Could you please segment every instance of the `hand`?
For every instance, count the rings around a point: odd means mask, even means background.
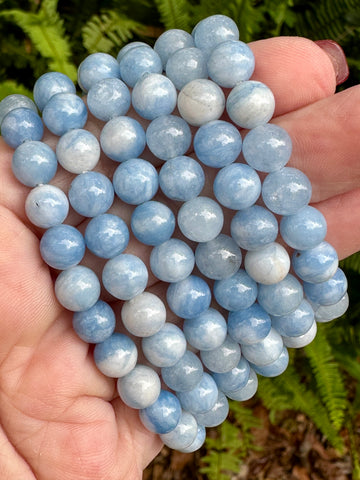
[[[71,313],[61,308],[54,297],[52,274],[41,259],[39,252],[39,232],[28,223],[24,210],[24,203],[28,190],[14,179],[10,168],[12,152],[0,138],[0,222],[0,311],[1,333],[0,366],[0,477],[5,480],[136,480],[141,478],[142,471],[161,449],[161,443],[158,437],[146,431],[138,419],[138,413],[124,406],[116,394],[115,381],[103,376],[94,365],[91,348],[77,337],[71,326]],[[337,248],[341,258],[358,250],[360,242],[360,191],[358,187],[360,172],[358,157],[360,143],[358,129],[360,114],[360,87],[355,87],[334,95],[336,83],[333,65],[326,53],[311,41],[299,38],[275,38],[252,43],[257,65],[253,78],[264,82],[273,90],[277,104],[274,121],[288,130],[293,140],[294,150],[290,165],[298,167],[308,175],[313,185],[313,202],[326,216],[328,223],[327,240]],[[140,255],[148,263],[149,248],[132,241],[128,250]],[[66,191],[70,176],[60,171],[55,182]],[[113,208],[127,220],[131,209],[118,203]],[[160,295],[165,292],[165,286],[150,278],[150,287]],[[79,226],[83,220],[72,213],[66,221]],[[117,166],[111,161],[103,161],[103,168],[110,173]],[[95,270],[101,271],[101,264],[90,255],[88,261]],[[88,127],[98,132],[100,127],[90,121]],[[52,145],[55,140],[48,134],[47,141]]]

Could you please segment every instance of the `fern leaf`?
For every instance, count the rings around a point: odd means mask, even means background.
[[[155,0],[155,3],[160,15],[160,19],[166,29],[182,29],[190,32],[190,24],[189,9],[190,5],[187,0]]]
[[[357,273],[360,273],[360,253],[358,252],[341,261],[341,267],[345,269],[351,270]],[[359,62],[359,69],[360,67],[360,60]]]
[[[28,96],[26,97],[32,98],[32,92],[22,85],[19,84],[14,81],[10,80],[8,80],[1,83],[0,84],[0,100],[11,94],[22,94]]]

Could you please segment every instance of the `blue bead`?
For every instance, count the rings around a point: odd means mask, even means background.
[[[115,192],[120,199],[127,204],[138,205],[152,199],[157,192],[159,183],[158,174],[154,166],[148,161],[138,158],[134,158],[125,161],[118,166],[115,171],[113,177],[113,184]]]
[[[24,142],[29,141],[39,141],[43,138],[44,128],[40,116],[31,109],[22,107],[10,111],[4,118],[1,125],[1,135],[6,143],[11,147],[15,149]]]
[[[183,411],[179,422],[175,429],[168,433],[160,435],[160,437],[163,443],[170,448],[181,451],[182,449],[187,448],[192,444],[197,436],[198,429],[198,425],[196,420],[194,416],[188,412]]]
[[[137,206],[134,210],[131,217],[131,228],[134,235],[139,241],[147,245],[157,246],[170,239],[175,229],[175,217],[172,211],[164,204],[160,202],[152,200]]]
[[[276,218],[272,212],[261,206],[257,205],[254,205],[250,207],[236,212],[231,221],[231,236],[240,247],[247,250],[253,250],[275,241],[278,234],[278,223]]]
[[[12,158],[12,170],[16,178],[25,185],[31,187],[35,187],[36,185],[49,183],[55,175],[58,165],[56,156],[53,150],[45,143],[38,141],[26,141],[26,142],[18,146],[15,151]]]
[[[272,325],[270,316],[267,313],[258,303],[255,303],[244,310],[234,311],[230,312],[228,316],[228,333],[235,341],[241,344],[251,344],[256,343],[264,339],[269,333]]]
[[[280,335],[285,336],[299,336],[305,334],[309,330],[313,323],[314,319],[314,312],[310,304],[304,298],[298,308],[286,315],[280,316],[272,316],[271,321],[273,327]]]
[[[116,332],[102,342],[95,345],[94,352],[94,359],[97,367],[105,376],[116,378],[122,377],[132,371],[136,364],[138,355],[137,349],[135,344],[128,336]]]
[[[114,190],[111,181],[104,175],[99,172],[88,171],[76,176],[71,183],[68,194],[69,201],[74,210],[81,215],[88,217],[94,217],[106,212],[112,205],[114,198]]]
[[[199,243],[195,251],[195,258],[196,264],[201,273],[208,278],[218,280],[224,279],[230,277],[236,273],[240,267],[242,256],[240,248],[237,245],[232,238],[224,234],[221,234],[209,242]]]
[[[178,90],[181,90],[186,84],[195,79],[204,78],[208,77],[206,58],[203,52],[199,49],[195,47],[189,47],[178,50],[169,57],[166,66],[166,74],[170,79]]]
[[[7,96],[0,101],[0,127],[5,116],[10,112],[15,109],[20,108],[26,108],[30,109],[34,111],[34,113],[38,113],[37,107],[33,101],[25,95],[19,94],[12,94]]]
[[[250,362],[261,367],[269,364],[273,362],[278,359],[283,350],[283,343],[282,338],[276,330],[272,328],[266,337],[258,342],[253,344],[241,345],[242,353],[245,358]]]
[[[134,87],[137,81],[146,73],[162,73],[162,63],[160,57],[155,50],[146,46],[138,46],[127,51],[121,59],[119,63],[121,79],[130,87]]]
[[[313,309],[315,314],[315,320],[320,323],[326,323],[340,317],[345,313],[349,306],[349,295],[346,293],[338,302],[332,305],[327,305],[327,306],[311,303]]]
[[[197,131],[194,137],[194,150],[199,160],[206,165],[211,167],[220,168],[235,162],[241,151],[242,141],[239,131],[231,123],[221,120],[215,120],[213,121],[201,126]]]
[[[162,379],[169,388],[175,391],[188,391],[193,389],[198,384],[202,377],[203,371],[203,367],[201,362],[197,356],[191,351],[187,350],[181,358],[172,366],[162,368],[161,373]]]
[[[320,305],[331,305],[336,303],[340,301],[345,294],[347,290],[348,283],[345,274],[339,267],[331,278],[326,281],[319,283],[313,283],[303,282],[304,292],[306,296],[310,301]]]
[[[250,371],[250,367],[248,362],[242,355],[238,363],[234,368],[227,372],[223,373],[213,373],[212,375],[219,389],[225,393],[233,391],[242,388],[247,384],[249,377]]]
[[[288,365],[289,361],[289,356],[287,348],[284,346],[282,351],[279,357],[273,362],[267,365],[263,366],[258,366],[251,363],[251,367],[256,373],[265,377],[275,377],[281,375],[286,369]]]
[[[187,342],[195,348],[203,351],[208,350],[212,350],[220,346],[225,340],[227,333],[227,324],[225,319],[222,314],[213,308],[210,308],[199,315],[200,316],[184,320],[183,329]]]
[[[247,208],[253,205],[259,197],[261,192],[261,181],[256,171],[247,165],[239,163],[234,163],[222,168],[217,174],[214,181],[213,188],[215,196],[219,202],[224,206],[231,209],[238,210]]]
[[[218,396],[218,389],[216,384],[213,378],[207,373],[203,373],[202,377],[200,381],[195,388],[189,391],[183,392],[177,392],[177,395],[180,401],[182,408],[187,411],[194,414],[203,413],[213,408],[217,400]]]
[[[67,309],[76,312],[87,310],[93,306],[99,300],[100,290],[100,283],[97,276],[90,268],[81,265],[77,265],[61,272],[55,282],[55,294],[60,304]]]
[[[80,64],[78,71],[78,82],[81,89],[86,93],[97,82],[106,78],[120,78],[119,64],[115,58],[106,53],[93,53],[84,59]]]
[[[26,199],[25,204],[25,209],[28,219],[35,225],[42,228],[48,228],[55,225],[61,224],[67,216],[69,209],[69,204],[68,199],[64,192],[59,188],[52,185],[39,185],[31,190]]]
[[[293,337],[289,337],[283,336],[283,342],[286,347],[291,348],[302,348],[308,345],[315,339],[317,332],[317,322],[314,320],[309,330],[302,335],[297,336]]]
[[[99,257],[104,258],[111,258],[123,252],[127,246],[129,241],[129,231],[125,222],[118,216],[111,214],[102,214],[93,218],[92,218],[86,227],[84,234],[86,245],[90,251]]]
[[[275,284],[268,285],[260,284],[258,286],[258,303],[271,315],[275,315],[279,316],[288,314],[298,308],[303,298],[303,288],[299,281],[292,275],[288,274],[283,280]]]
[[[138,41],[132,41],[134,42],[130,42],[123,46],[119,51],[117,57],[117,61],[120,63],[121,60],[127,52],[134,48],[141,47],[139,46],[144,47],[151,48],[151,46],[144,42]]]
[[[47,264],[53,268],[62,270],[77,265],[82,259],[85,253],[85,242],[81,233],[74,227],[70,225],[66,225],[62,224],[51,227],[44,232],[40,242],[40,252],[42,257]]]
[[[112,335],[115,329],[116,321],[115,315],[113,310],[109,304],[99,299],[92,308],[81,312],[75,312],[73,316],[72,324],[75,331],[81,339],[88,343],[99,343],[104,341]]]
[[[191,133],[189,125],[182,118],[175,115],[164,115],[153,120],[149,125],[146,131],[146,140],[148,147],[153,154],[162,160],[168,160],[172,158],[184,155],[191,145]]]
[[[72,129],[85,127],[88,115],[86,106],[83,100],[75,94],[71,93],[58,93],[51,97],[50,99],[44,107],[42,119],[47,128],[54,134],[60,136]]]
[[[140,409],[146,408],[153,404],[159,397],[161,389],[161,383],[158,374],[151,368],[147,366],[138,364],[126,375],[118,379],[117,384],[117,390],[122,401],[131,408]]]
[[[198,425],[197,432],[195,439],[188,447],[178,448],[178,450],[184,453],[191,453],[196,451],[199,450],[204,443],[206,438],[206,430],[204,426],[200,425]]]
[[[145,131],[138,121],[130,117],[120,116],[108,121],[103,128],[100,135],[100,143],[103,150],[106,155],[113,160],[119,162],[139,157],[142,153],[145,147],[146,143]]]
[[[329,280],[335,273],[338,267],[339,262],[337,253],[333,246],[326,242],[321,242],[316,246],[307,250],[293,252],[292,263],[295,273],[304,281],[312,283],[320,283]]]
[[[161,34],[156,40],[154,45],[154,49],[158,54],[162,61],[163,67],[165,67],[170,56],[174,54],[177,51],[181,49],[192,47],[194,46],[194,41],[192,36],[187,32],[183,30],[179,29],[169,29]]]
[[[33,90],[34,100],[36,104],[40,111],[42,111],[49,100],[53,96],[58,93],[69,93],[76,94],[76,88],[72,80],[66,75],[62,73],[58,72],[47,72],[39,77],[35,83]]]
[[[200,356],[203,363],[206,368],[212,372],[217,373],[224,373],[229,371],[236,367],[240,360],[241,353],[239,344],[233,340],[230,336],[227,336],[222,344],[214,349],[210,350],[200,351]]]
[[[126,84],[117,78],[105,78],[92,85],[87,95],[87,104],[90,111],[97,119],[107,122],[114,117],[126,115],[131,105],[131,94]]]
[[[217,400],[214,406],[208,411],[203,413],[199,413],[195,415],[196,421],[200,424],[206,427],[215,427],[223,423],[227,417],[229,412],[229,404],[227,399],[223,392],[219,391]]]
[[[159,184],[163,193],[170,199],[184,202],[198,196],[201,192],[205,183],[205,175],[201,166],[197,161],[190,157],[184,156],[178,156],[180,157],[171,158],[163,164],[159,173]]]
[[[243,387],[239,389],[226,393],[227,397],[233,400],[240,401],[244,401],[248,400],[254,396],[257,390],[258,386],[258,379],[256,373],[251,367],[249,377],[247,384]]]
[[[213,290],[214,296],[219,305],[228,310],[233,311],[245,309],[251,306],[256,299],[257,293],[257,284],[243,269],[239,269],[235,274],[230,277],[220,280],[215,280]]]
[[[186,350],[186,339],[181,329],[172,323],[165,323],[158,332],[151,336],[142,338],[142,349],[145,356],[149,362],[158,367],[170,367],[176,364],[184,354]]]
[[[195,264],[195,258],[192,249],[184,242],[178,239],[172,238],[162,244],[155,247],[153,249],[150,256],[150,266],[153,274],[162,281],[171,283],[178,282],[187,278],[191,273]]]
[[[143,118],[150,120],[152,120],[162,115],[169,115],[175,108],[177,100],[177,95],[175,87],[171,80],[162,74],[154,73],[147,74],[144,74],[136,83],[132,91],[132,104],[136,112]]]
[[[79,174],[93,169],[97,164],[100,158],[100,146],[96,137],[90,132],[84,129],[72,129],[61,136],[56,146],[56,153],[59,164],[66,170],[72,173]]]
[[[207,283],[201,278],[194,275],[190,275],[185,280],[170,284],[167,290],[167,300],[169,308],[178,316],[182,318],[191,318],[199,316],[202,313],[209,308],[211,297],[211,292]]]
[[[170,432],[175,429],[179,422],[182,414],[180,402],[175,395],[162,389],[157,400],[150,406],[140,410],[140,418],[145,427],[152,432],[159,434],[165,434]]]
[[[262,189],[262,198],[267,207],[274,213],[282,215],[290,215],[294,214],[309,203],[311,197],[312,191],[311,183],[305,174],[296,168],[289,167],[285,167],[280,170],[269,173],[263,182]]]
[[[281,219],[280,226],[280,232],[283,239],[289,246],[298,250],[304,250],[313,248],[323,241],[327,232],[327,227],[326,220],[322,213],[314,207],[307,205],[302,208],[294,214],[285,216]]]
[[[228,40],[239,40],[239,30],[234,20],[224,15],[217,14],[205,18],[196,24],[192,32],[195,44],[199,48],[201,48],[207,55],[219,44]]]
[[[289,160],[292,152],[292,143],[291,138],[287,132],[280,125],[268,124],[258,126],[249,131],[246,135],[243,142],[243,154],[246,161],[250,166],[259,171],[266,172],[270,172],[278,170],[285,166]]]
[[[129,300],[144,291],[146,287],[148,279],[148,272],[146,267],[142,260],[134,255],[124,253],[114,257],[106,262],[103,271],[102,278],[105,289],[116,298],[123,300]]]

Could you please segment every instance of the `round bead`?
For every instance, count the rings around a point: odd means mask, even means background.
[[[105,289],[116,298],[123,300],[129,300],[144,291],[146,287],[148,279],[148,271],[143,261],[135,255],[123,253],[112,258],[106,262],[102,274],[102,279]]]
[[[182,412],[180,403],[177,397],[169,391],[161,390],[160,394],[156,401],[152,405],[140,410],[140,419],[146,428],[150,431],[159,434],[165,434],[170,432],[175,429],[179,422],[180,421]]]
[[[50,99],[44,107],[42,119],[47,128],[54,134],[60,136],[72,129],[83,128],[86,123],[88,114],[86,106],[83,100],[75,94],[71,93],[58,93],[51,97]]]
[[[158,54],[162,61],[163,67],[165,67],[170,56],[174,54],[178,50],[190,47],[193,47],[194,43],[193,37],[187,32],[183,30],[179,29],[169,29],[161,34],[156,40],[154,45],[154,49]]]
[[[135,344],[128,336],[116,332],[102,342],[95,345],[94,352],[94,358],[97,368],[105,375],[109,377],[116,378],[123,377],[133,370],[136,364],[138,355],[137,349]]]
[[[223,392],[219,391],[217,400],[215,404],[211,409],[206,412],[196,414],[195,417],[198,423],[207,427],[215,427],[223,423],[227,417],[229,412],[229,404],[227,399]]]
[[[86,217],[93,217],[105,213],[112,205],[114,198],[114,190],[111,181],[103,174],[99,172],[89,171],[76,176],[71,183],[68,194],[70,204],[77,213]]]
[[[74,329],[78,336],[84,341],[88,343],[99,343],[104,341],[112,335],[115,329],[116,321],[114,312],[108,303],[101,300],[98,300],[90,309],[83,311],[74,313],[72,323]]]
[[[224,373],[229,371],[236,367],[240,359],[241,353],[239,344],[233,340],[230,336],[227,336],[223,343],[218,347],[212,350],[205,350],[200,352],[200,356],[203,363],[206,368],[212,372],[219,373]]]
[[[186,350],[186,339],[181,329],[172,323],[165,323],[156,333],[151,336],[142,338],[142,348],[145,356],[149,362],[158,367],[170,367],[176,364],[184,354]]]
[[[113,184],[115,192],[120,199],[127,204],[138,205],[152,199],[158,190],[159,181],[157,172],[154,166],[148,161],[138,158],[134,158],[125,161],[118,166],[115,171],[113,177]]]
[[[125,222],[119,217],[115,215],[105,213],[92,218],[86,227],[84,235],[87,248],[93,253],[99,257],[108,259],[118,255],[124,251],[128,244],[129,240],[129,231]]]
[[[31,190],[28,195],[25,202],[25,209],[28,219],[35,225],[42,228],[48,228],[63,222],[67,216],[69,209],[69,205],[68,198],[62,190],[52,185],[39,185]]]
[[[181,450],[190,446],[194,441],[197,435],[198,430],[198,426],[196,420],[194,416],[188,412],[183,411],[180,420],[175,429],[168,433],[160,435],[160,437],[163,443],[170,448],[177,450]]]
[[[100,158],[100,146],[96,137],[89,131],[82,129],[73,129],[61,136],[56,147],[56,153],[58,161],[64,169],[72,173],[79,174],[86,171],[91,170],[96,166]]]
[[[166,309],[164,304],[160,298],[149,292],[144,292],[125,302],[124,301],[121,312],[121,319],[126,329],[133,335],[141,337],[147,337],[155,334],[162,328],[166,320]]]
[[[129,50],[124,54],[119,63],[121,79],[130,87],[134,87],[137,81],[146,73],[162,73],[162,63],[160,57],[155,50],[146,46],[139,46]]]
[[[63,270],[76,265],[81,261],[85,253],[85,242],[81,233],[74,226],[61,224],[51,227],[44,232],[40,242],[40,252],[43,259],[47,264],[53,268]]]
[[[213,373],[212,375],[219,389],[225,393],[233,391],[242,388],[247,384],[249,377],[250,371],[250,367],[248,362],[242,355],[238,363],[234,368],[227,372],[223,373]]]
[[[270,285],[258,284],[258,303],[271,315],[276,315],[278,316],[285,315],[295,310],[300,304],[303,298],[303,288],[299,281],[292,275],[288,274],[283,280],[275,284]]]
[[[108,121],[103,128],[100,135],[100,144],[105,154],[111,159],[118,162],[122,162],[126,160],[139,157],[143,151],[146,144],[145,131],[138,121],[130,117],[120,116]]]
[[[20,108],[27,108],[33,110],[34,113],[38,113],[37,107],[33,101],[25,95],[19,94],[12,94],[7,96],[0,101],[0,127],[5,116],[10,112],[15,109]]]
[[[147,366],[138,364],[127,374],[117,380],[117,389],[120,397],[125,404],[134,409],[141,409],[146,408],[153,404],[159,397],[161,389],[161,383],[158,374],[151,368]]]
[[[195,439],[188,447],[178,448],[178,450],[184,453],[191,453],[196,451],[199,450],[204,443],[206,438],[206,430],[204,426],[200,425],[198,425],[197,432]]]
[[[228,316],[228,333],[235,341],[243,345],[254,344],[264,339],[269,334],[272,324],[270,316],[267,313],[258,303],[255,303],[247,308],[242,310],[230,312]]]
[[[199,383],[192,390],[184,392],[177,392],[177,395],[184,410],[188,411],[194,414],[204,413],[214,407],[218,397],[218,389],[216,384],[213,378],[207,373],[203,373],[202,377]]]
[[[314,320],[311,327],[310,328],[307,332],[302,335],[293,337],[289,337],[283,336],[283,342],[286,347],[291,348],[302,348],[311,343],[315,338],[317,331],[317,324],[315,320]]]
[[[166,66],[166,75],[173,83],[178,90],[180,90],[188,83],[193,80],[208,77],[206,62],[206,58],[203,52],[199,49],[195,47],[190,47],[178,50],[169,57]]]
[[[326,220],[322,213],[312,206],[306,205],[294,214],[285,216],[281,219],[280,226],[280,232],[283,239],[289,246],[298,250],[304,250],[313,248],[323,241],[327,232],[327,227]]]
[[[178,239],[172,238],[162,244],[155,247],[153,249],[150,256],[150,266],[153,274],[162,281],[171,283],[178,282],[187,278],[191,273],[195,264],[195,258],[192,249],[184,242]]]
[[[106,78],[119,78],[120,76],[119,64],[115,58],[106,53],[101,53],[97,52],[90,55],[81,62],[78,71],[78,82],[81,89],[86,93],[97,82]]]
[[[235,274],[230,277],[220,280],[215,281],[213,289],[214,296],[218,304],[229,311],[233,311],[245,309],[251,306],[256,299],[257,293],[257,284],[243,269],[239,269]]]
[[[76,94],[76,88],[72,80],[66,75],[62,73],[58,72],[47,72],[38,78],[34,85],[33,93],[35,102],[40,111],[42,111],[49,100],[53,96],[58,93],[69,93]]]
[[[144,42],[138,41],[132,41],[134,42],[130,42],[123,46],[119,51],[117,56],[117,60],[119,63],[127,52],[134,48],[140,47],[144,47],[151,48],[151,46]]]
[[[315,314],[315,320],[320,323],[326,323],[340,317],[345,313],[348,308],[349,304],[349,296],[346,292],[345,295],[336,303],[332,305],[327,305],[327,306],[311,303],[313,309]]]
[[[246,272],[257,282],[268,285],[277,283],[284,279],[289,272],[290,268],[290,259],[289,255],[283,246],[278,243],[273,242],[246,253],[244,264]]]
[[[125,83],[118,78],[105,78],[92,85],[87,95],[87,104],[90,112],[98,119],[106,122],[115,117],[126,115],[131,105],[131,95],[129,90]]]
[[[273,362],[267,365],[261,367],[253,364],[251,364],[251,367],[256,373],[265,377],[275,377],[281,375],[286,369],[289,363],[289,354],[287,349],[285,345],[279,357]]]
[[[306,333],[311,327],[313,323],[314,319],[314,312],[310,304],[304,298],[298,308],[292,312],[286,315],[280,316],[273,316],[271,320],[272,326],[277,330],[279,334],[283,336],[287,336],[291,337],[300,336]]]
[[[76,312],[87,310],[93,306],[98,301],[100,293],[100,283],[95,273],[88,267],[77,265],[61,272],[55,282],[55,294],[60,304],[67,309]]]
[[[197,161],[190,157],[184,156],[179,156],[168,160],[161,168],[159,175],[159,184],[162,191],[168,198],[184,202],[198,196],[204,187],[205,181],[205,175],[201,166]]]
[[[191,275],[181,281],[170,284],[167,290],[167,301],[170,309],[178,316],[182,318],[191,318],[199,316],[202,313],[209,308],[211,297],[211,292],[207,283],[201,278],[195,275]]]
[[[194,39],[195,45],[203,50],[207,55],[219,44],[228,40],[239,40],[239,31],[235,22],[227,16],[218,14],[217,15],[213,15],[203,19],[197,23],[192,32]]]
[[[44,131],[43,124],[39,115],[29,108],[20,107],[10,111],[3,119],[1,126],[1,135],[6,143],[11,147],[15,149],[24,142],[31,141],[39,141],[42,139]]]
[[[248,381],[246,385],[240,389],[229,392],[226,393],[228,398],[238,401],[244,401],[248,400],[254,396],[257,390],[258,386],[258,379],[256,373],[251,367]]]
[[[164,382],[169,388],[175,391],[188,391],[193,389],[198,384],[202,377],[203,371],[203,367],[201,362],[197,356],[192,352],[187,350],[181,358],[173,366],[167,367],[163,367],[161,370],[161,375]]]
[[[220,346],[225,340],[227,333],[227,324],[225,319],[221,313],[213,308],[210,308],[199,315],[200,316],[184,320],[183,329],[187,342],[195,348],[203,351],[208,350],[212,350]]]
[[[136,112],[143,118],[148,120],[152,120],[162,115],[169,115],[175,108],[177,99],[177,95],[175,87],[171,80],[162,74],[154,73],[150,73],[142,76],[135,85],[132,91],[132,104]]]
[[[320,283],[329,280],[335,273],[339,264],[337,252],[328,242],[321,242],[316,246],[307,250],[293,252],[292,263],[294,270],[298,277],[307,282],[314,283]]]
[[[303,282],[304,292],[307,297],[310,301],[320,305],[331,305],[336,303],[340,301],[345,294],[347,290],[348,283],[345,274],[339,267],[331,278],[326,281],[319,283],[313,283]]]
[[[137,206],[134,210],[131,217],[131,228],[134,235],[141,243],[148,245],[157,246],[170,239],[175,229],[175,217],[172,211],[164,204],[160,202],[152,200]]]
[[[282,338],[276,330],[272,328],[267,336],[263,339],[258,342],[253,344],[241,345],[242,353],[245,358],[250,362],[261,367],[269,364],[277,360],[282,352],[283,348],[283,342]]]

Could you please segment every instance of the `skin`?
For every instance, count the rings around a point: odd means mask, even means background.
[[[39,252],[40,232],[29,224],[24,213],[24,202],[29,189],[19,184],[11,173],[11,150],[0,138],[0,311],[1,333],[0,360],[0,477],[5,480],[134,480],[141,479],[143,470],[162,448],[157,436],[146,431],[139,420],[137,412],[126,407],[117,397],[114,379],[106,378],[96,369],[92,357],[92,347],[79,340],[71,326],[71,312],[66,311],[57,303],[53,291],[53,274],[41,259]],[[356,86],[340,93],[334,94],[336,86],[334,67],[325,52],[308,39],[282,37],[252,43],[257,65],[253,78],[264,82],[273,90],[277,106],[273,121],[287,129],[293,139],[294,149],[290,164],[303,170],[313,183],[313,204],[325,214],[328,222],[327,240],[335,246],[341,259],[359,250],[360,226],[360,165],[358,158],[360,143],[358,129],[360,117],[360,87]],[[132,238],[128,251],[138,254],[148,263],[149,248],[142,246]],[[59,171],[53,183],[67,190],[71,175]],[[111,210],[129,220],[132,208],[117,202]],[[150,276],[150,289],[162,296],[166,287]],[[67,221],[83,230],[85,221],[72,212]],[[88,253],[86,262],[100,273],[103,264]],[[116,165],[103,159],[99,169],[111,175]],[[99,134],[100,126],[90,119],[86,127]],[[45,140],[53,146],[56,140],[47,133]],[[113,305],[119,313],[121,304]],[[212,178],[211,172],[207,172],[208,180]]]

